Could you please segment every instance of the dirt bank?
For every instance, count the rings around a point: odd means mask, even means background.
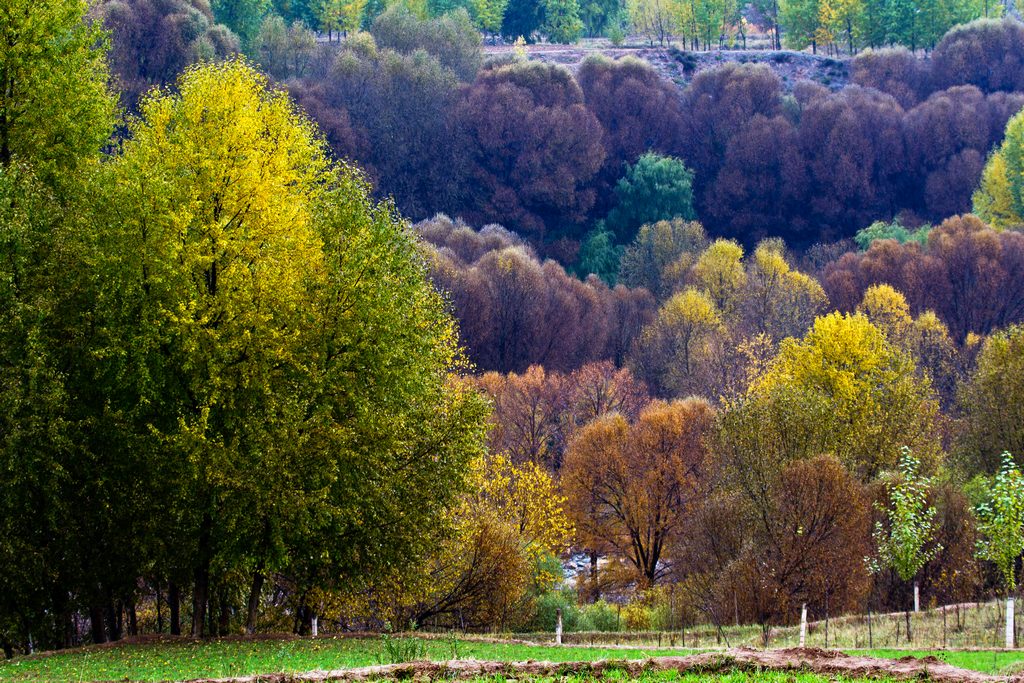
[[[933,657],[918,659],[907,657],[897,660],[852,656],[837,652],[810,648],[762,651],[740,648],[721,652],[705,653],[682,657],[669,657],[627,661],[615,660],[558,663],[546,662],[495,662],[471,660],[459,660],[442,663],[420,662],[375,666],[333,671],[316,671],[299,674],[277,674],[218,679],[200,679],[192,683],[258,683],[339,682],[356,682],[374,680],[463,680],[500,675],[514,678],[587,674],[597,675],[613,670],[635,675],[648,671],[673,670],[704,673],[733,670],[802,670],[827,675],[904,680],[919,679],[942,683],[988,683],[996,681],[1024,681],[1020,678],[1010,679],[952,667]]]

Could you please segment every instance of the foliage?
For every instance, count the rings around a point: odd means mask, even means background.
[[[983,538],[978,540],[977,557],[993,562],[1001,574],[1007,594],[1012,594],[1016,589],[1015,567],[1017,559],[1024,550],[1024,481],[1012,457],[1007,451],[1002,454],[1002,464],[991,487],[989,501],[978,506],[979,531]]]
[[[615,188],[617,203],[606,219],[606,224],[616,235],[620,242],[631,242],[641,226],[665,220],[680,219],[690,221],[695,218],[693,206],[693,173],[678,159],[647,152],[639,158],[635,164],[627,166],[625,175],[621,178]]]
[[[472,81],[480,68],[482,60],[480,35],[474,28],[467,11],[461,8],[437,18],[422,19],[398,6],[393,6],[376,18],[369,29],[381,49],[390,49],[403,54],[411,54],[420,49],[434,56],[442,66],[449,68],[464,82]]]
[[[1000,467],[1001,453],[1008,449],[1011,453],[1022,453],[1024,446],[1024,383],[1022,377],[1024,358],[1024,327],[1018,324],[996,332],[984,341],[977,358],[975,368],[959,392],[964,416],[964,430],[959,445],[962,464],[968,473],[992,472]]]
[[[902,245],[886,240],[876,241],[864,252],[848,252],[824,267],[821,282],[834,306],[841,310],[853,310],[870,285],[885,282],[906,295],[912,313],[918,315],[930,309],[946,325],[953,340],[960,345],[971,334],[986,334],[1024,319],[1024,269],[1024,235],[1010,231],[998,232],[984,225],[977,217],[967,215],[949,218],[931,231],[926,245],[922,247],[913,243]]]
[[[977,189],[972,196],[973,212],[986,223],[997,229],[1013,228],[1020,225],[1024,220],[1015,209],[1013,195],[1005,157],[1001,151],[995,151],[988,158]]]
[[[687,266],[707,247],[707,236],[702,225],[697,222],[678,219],[642,225],[631,244],[625,249],[621,261],[619,279],[628,286],[645,288],[661,299],[672,294],[672,281],[667,277],[668,269]]]
[[[881,221],[876,221],[869,226],[858,231],[854,237],[855,242],[861,250],[867,250],[873,241],[884,239],[892,239],[901,244],[912,242],[923,245],[927,242],[927,237],[931,230],[931,225],[924,225],[912,231],[896,221],[889,223]]]
[[[270,0],[212,0],[211,4],[214,15],[218,23],[223,24],[240,37],[243,45],[248,47],[256,37],[263,19],[271,9]]]
[[[541,29],[551,42],[568,44],[577,42],[583,30],[584,26],[580,16],[580,8],[578,0],[543,0],[544,20]]]
[[[613,234],[601,225],[585,235],[580,248],[579,262],[576,268],[577,272],[582,278],[594,273],[610,286],[615,286],[618,275],[623,248],[615,244]]]
[[[96,5],[94,12],[110,32],[111,48],[108,55],[111,71],[116,78],[124,105],[134,109],[144,93],[152,87],[172,84],[183,69],[197,61],[222,58],[241,50],[240,38],[223,24],[218,23],[207,0],[105,0]]]
[[[900,461],[900,447],[909,443],[924,454],[923,459],[931,466],[939,455],[939,445],[934,427],[937,410],[929,379],[915,376],[913,359],[889,342],[882,333],[863,316],[834,313],[817,319],[802,340],[786,339],[763,375],[751,385],[748,399],[765,403],[765,409],[776,415],[764,428],[765,434],[787,434],[786,421],[800,418],[802,410],[817,417],[786,437],[793,458],[801,453],[826,452],[833,454],[862,481],[869,481]]]
[[[56,0],[40,3],[23,0],[11,0],[0,18],[0,35],[6,47],[0,55],[0,169],[7,172],[13,164],[26,164],[47,181],[53,181],[60,170],[73,172],[79,161],[94,154],[112,133],[115,105],[109,91],[105,55],[105,36],[98,25],[86,21],[87,4],[82,0]]]
[[[455,111],[455,120],[468,137],[471,160],[468,177],[469,195],[463,216],[482,225],[496,219],[525,234],[542,237],[549,228],[579,223],[594,203],[595,195],[588,183],[601,167],[605,154],[601,143],[600,124],[583,103],[583,93],[569,72],[560,66],[527,61],[485,70],[464,94]]]
[[[941,550],[941,546],[932,543],[935,527],[936,508],[927,505],[927,495],[930,479],[919,475],[919,461],[908,447],[903,447],[898,467],[898,476],[887,483],[890,502],[886,509],[887,525],[877,522],[873,534],[878,556],[866,560],[872,572],[877,573],[884,568],[892,568],[905,583],[914,578],[925,564]]]
[[[567,450],[562,471],[562,483],[571,504],[571,513],[586,545],[606,544],[631,562],[638,580],[647,587],[655,584],[667,570],[664,559],[669,546],[680,532],[700,494],[707,453],[705,439],[713,423],[714,411],[708,403],[697,398],[668,403],[651,402],[632,424],[622,415],[614,413],[597,418],[580,431]]]

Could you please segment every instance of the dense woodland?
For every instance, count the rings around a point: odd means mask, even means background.
[[[1024,400],[1024,26],[1012,19],[984,19],[952,29],[923,57],[905,48],[866,50],[852,59],[853,84],[836,91],[807,81],[788,89],[768,65],[726,64],[675,85],[639,59],[591,57],[575,73],[516,55],[483,60],[480,8],[380,8],[368,30],[324,43],[299,22],[301,10],[166,0],[15,0],[0,19],[0,209],[0,642],[6,654],[154,632],[199,635],[420,626],[482,630],[550,629],[560,607],[570,629],[668,628],[733,619],[765,626],[793,622],[805,602],[813,614],[905,608],[915,581],[927,605],[1013,592],[1024,535]],[[587,568],[567,587],[561,559],[588,556]]]

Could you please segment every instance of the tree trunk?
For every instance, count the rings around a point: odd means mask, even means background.
[[[193,594],[193,602],[191,634],[194,637],[201,637],[204,633],[204,628],[208,599],[209,580],[208,569],[205,567],[196,568],[195,574]]]
[[[253,576],[250,592],[247,605],[246,633],[250,635],[255,633],[262,589],[265,579],[262,571],[257,570]]]
[[[174,581],[168,583],[169,625],[170,634],[176,636],[181,636],[180,608],[180,591],[178,586]]]
[[[229,635],[230,627],[230,604],[229,604],[227,588],[221,588],[218,595],[219,605],[218,631],[220,636],[224,636]]]
[[[138,636],[138,628],[136,608],[134,598],[128,601],[126,608],[128,616],[128,627],[129,635],[134,636]]]
[[[107,642],[106,632],[104,623],[103,610],[97,606],[91,606],[89,610],[90,622],[90,627],[92,639],[95,644],[99,644]]]
[[[157,633],[163,634],[163,624],[162,601],[162,594],[159,580],[156,583],[156,590],[155,595],[156,601],[157,623]]]
[[[108,638],[111,641],[116,641],[120,639],[120,632],[119,615],[112,599],[108,599],[105,608],[105,616]]]

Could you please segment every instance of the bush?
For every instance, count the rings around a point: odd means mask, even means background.
[[[536,610],[532,619],[526,626],[527,630],[533,632],[555,632],[557,621],[557,610],[562,609],[563,631],[572,631],[589,630],[580,626],[589,627],[591,622],[585,618],[577,604],[578,599],[575,591],[568,589],[550,591],[542,594],[535,601]]]
[[[590,630],[606,632],[612,632],[620,630],[620,618],[615,607],[603,600],[599,600],[581,608],[582,616],[589,624]]]
[[[640,601],[629,603],[622,611],[622,622],[627,630],[636,631],[647,631],[651,629],[652,623],[652,609]]]

